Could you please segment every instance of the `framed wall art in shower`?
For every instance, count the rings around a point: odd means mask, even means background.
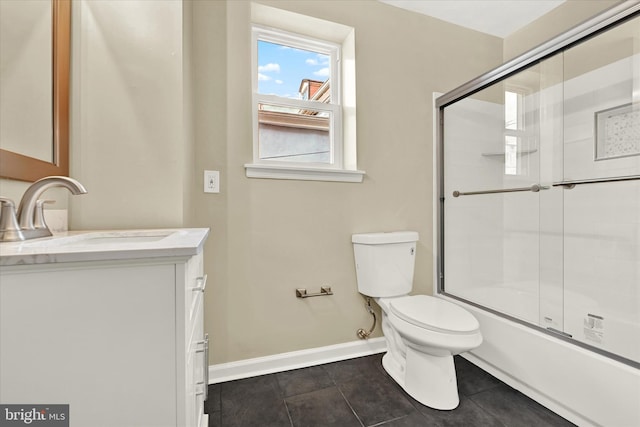
[[[631,103],[600,111],[595,113],[595,161],[604,160],[616,158],[640,155],[640,103]]]

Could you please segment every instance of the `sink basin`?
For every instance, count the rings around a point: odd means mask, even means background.
[[[78,234],[74,234],[59,236],[54,236],[50,238],[31,241],[21,243],[21,247],[38,248],[90,248],[95,248],[99,246],[112,247],[124,245],[128,246],[158,242],[178,232],[177,230],[124,230],[118,231],[82,232]]]
[[[160,232],[156,234],[119,232],[102,236],[102,232],[95,235],[88,235],[83,239],[79,239],[62,244],[65,245],[79,245],[77,244],[86,245],[93,245],[130,244],[155,242],[165,238],[174,232]]]

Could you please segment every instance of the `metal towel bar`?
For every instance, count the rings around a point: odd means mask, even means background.
[[[640,175],[633,175],[635,176],[617,177],[585,180],[565,181],[552,184],[555,187],[561,186],[568,189],[572,189],[577,185],[590,184],[594,184],[612,182],[629,181],[636,180],[640,180]]]
[[[320,292],[318,293],[309,294],[305,288],[300,288],[296,289],[296,297],[300,298],[304,298],[320,296],[333,295],[333,293],[330,286],[322,286]]]
[[[541,186],[538,184],[534,184],[529,187],[512,188],[506,189],[486,190],[480,191],[466,192],[454,191],[453,193],[453,197],[465,196],[469,195],[492,194],[497,193],[520,192],[526,191],[537,192],[548,189],[550,187]]]
[[[534,184],[529,187],[509,188],[505,189],[487,190],[467,192],[453,191],[453,197],[466,196],[470,195],[493,194],[497,193],[520,192],[529,191],[534,192],[538,192],[541,190],[546,190],[550,188],[549,186],[542,186],[538,184]],[[553,183],[552,186],[557,187],[561,186],[568,189],[573,189],[576,185],[591,184],[626,181],[640,180],[640,176],[636,175],[634,176],[620,177],[575,181],[569,181]]]

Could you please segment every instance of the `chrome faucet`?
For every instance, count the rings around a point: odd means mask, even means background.
[[[20,241],[43,237],[51,236],[52,234],[48,227],[44,222],[42,208],[43,210],[43,204],[49,201],[39,200],[40,196],[48,189],[55,187],[61,187],[66,188],[75,195],[88,193],[85,187],[76,180],[68,177],[60,176],[51,176],[40,179],[29,186],[23,195],[18,209],[16,214],[14,202],[8,198],[0,197],[0,203],[2,208],[0,212],[0,242]]]

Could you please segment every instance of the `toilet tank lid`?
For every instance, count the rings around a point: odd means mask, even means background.
[[[419,240],[419,236],[418,232],[412,231],[399,231],[395,232],[384,232],[374,233],[352,234],[352,243],[375,245],[378,244],[386,244],[399,243],[416,242]]]

